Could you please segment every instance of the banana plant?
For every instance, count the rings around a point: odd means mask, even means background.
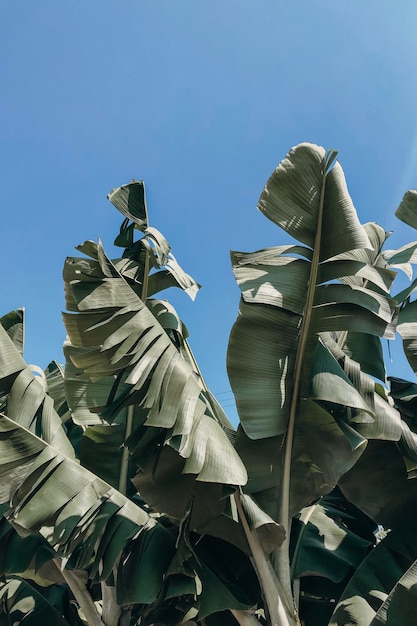
[[[222,523],[215,519],[227,505],[227,488],[246,483],[246,471],[231,442],[234,429],[206,386],[187,342],[187,330],[172,307],[165,301],[146,298],[149,288],[168,284],[167,273],[173,276],[177,285],[194,295],[196,284],[172,259],[169,245],[163,236],[137,216],[138,212],[128,212],[133,224],[145,234],[138,242],[128,241],[122,260],[110,261],[100,243],[87,242],[78,248],[91,258],[68,258],[63,272],[69,313],[63,314],[68,336],[65,347],[67,358],[65,377],[66,394],[73,420],[86,429],[84,435],[92,440],[107,432],[120,433],[118,443],[125,442],[136,468],[141,470],[133,481],[147,501],[151,499],[153,508],[158,510],[159,487],[163,491],[163,512],[180,521],[193,498],[192,523],[192,529],[203,528],[208,533],[208,526],[233,525],[227,533],[241,543],[245,542],[231,516],[222,514]],[[123,213],[130,197],[140,197],[145,207],[144,190],[142,183],[133,182],[111,193],[109,197]],[[164,472],[171,477],[168,489],[158,478]],[[203,516],[197,502],[203,497],[208,513]],[[268,524],[280,533],[279,526],[270,519]],[[199,484],[209,484],[212,494]],[[124,223],[121,230],[132,230]],[[146,492],[151,481],[151,493]],[[147,274],[150,268],[157,270]]]
[[[177,283],[193,297],[197,286],[179,267],[162,235],[134,217],[145,234],[140,243],[129,240],[123,258],[111,263],[100,243],[87,242],[78,248],[90,258],[67,259],[64,271],[67,307],[72,313],[64,314],[69,335],[64,348],[68,359],[65,369],[52,362],[45,373],[25,363],[22,356],[23,319],[19,312],[9,314],[2,319],[2,390],[3,463],[4,499],[12,504],[7,518],[19,532],[32,533],[41,530],[51,544],[63,576],[73,584],[73,591],[89,623],[110,623],[104,613],[97,614],[83,587],[67,568],[86,571],[93,584],[102,582],[102,604],[116,598],[116,604],[139,606],[142,623],[176,615],[178,620],[198,614],[200,618],[222,609],[245,610],[259,603],[248,553],[247,537],[239,522],[232,492],[246,481],[246,471],[232,444],[233,428],[207,388],[186,341],[187,330],[168,303],[139,297]],[[268,551],[282,540],[281,528],[248,497],[243,495],[239,502],[249,528]],[[145,202],[143,185],[135,182],[128,187],[129,195]],[[226,572],[225,554],[239,567],[240,575]],[[110,198],[120,205],[127,187],[112,192]],[[125,495],[129,477],[140,488],[140,499],[133,490]],[[154,572],[143,584],[143,568],[151,563]],[[149,500],[156,518],[143,498],[151,481]],[[98,352],[105,354],[100,364],[96,357]],[[156,273],[146,273],[161,266],[165,269]],[[54,489],[61,491],[58,499],[53,498]],[[162,506],[164,523],[158,521]],[[126,464],[128,445],[132,453]],[[134,389],[129,376],[136,376]],[[114,353],[124,356],[120,363]],[[150,372],[155,380],[149,385]]]
[[[242,293],[238,317],[232,330],[228,350],[228,371],[240,418],[235,445],[248,470],[248,482],[245,488],[271,516],[287,530],[287,539],[275,554],[275,569],[290,605],[292,601],[289,555],[291,518],[305,507],[332,490],[349,471],[355,472],[371,439],[382,444],[400,441],[405,429],[400,415],[375,377],[384,380],[385,374],[380,338],[394,339],[399,307],[389,292],[396,276],[395,263],[403,269],[413,262],[416,244],[385,254],[381,251],[388,234],[375,224],[361,225],[347,189],[345,178],[335,153],[311,144],[301,144],[291,151],[268,179],[257,207],[269,219],[297,241],[252,253],[232,252],[233,271]]]
[[[233,445],[234,429],[206,385],[187,342],[187,330],[172,307],[164,301],[147,298],[148,293],[176,284],[194,297],[197,287],[193,280],[184,273],[172,255],[167,241],[156,229],[149,227],[143,183],[134,182],[112,191],[109,198],[133,224],[124,222],[115,244],[126,245],[122,259],[111,262],[100,243],[87,242],[77,248],[90,258],[67,258],[64,271],[67,310],[72,311],[63,315],[68,334],[65,348],[67,362],[65,374],[66,395],[74,421],[86,428],[80,446],[89,439],[101,445],[103,437],[115,435],[110,445],[123,443],[130,453],[131,469],[140,469],[134,476],[124,472],[123,484],[128,477],[152,510],[166,514],[178,525],[186,515],[193,532],[229,541],[245,552],[249,552],[248,540],[259,542],[259,557],[263,567],[267,566],[263,550],[270,551],[283,540],[282,529],[247,496],[239,496],[235,489],[246,482],[246,470]],[[135,242],[132,233],[135,229],[143,232],[143,237]],[[239,521],[243,515],[247,524],[245,528]],[[235,497],[239,500],[239,513],[236,508]],[[92,451],[91,444],[83,449]]]
[[[3,403],[0,417],[1,499],[4,503],[0,534],[2,549],[2,573],[5,577],[0,592],[2,613],[14,620],[19,613],[30,623],[32,613],[49,615],[52,622],[58,608],[44,596],[64,584],[77,601],[78,611],[67,613],[60,604],[61,617],[55,623],[113,624],[107,615],[114,588],[118,620],[132,613],[131,607],[141,607],[141,618],[144,623],[165,615],[176,615],[178,622],[187,615],[206,615],[223,609],[246,610],[257,603],[256,584],[253,580],[252,568],[246,556],[237,548],[201,538],[196,547],[187,522],[179,528],[167,518],[152,514],[142,500],[128,498],[79,463],[66,433],[67,428],[55,411],[54,404],[65,415],[59,381],[60,370],[54,365],[48,366],[46,378],[40,380],[26,364],[5,328],[0,325],[1,369],[6,375],[1,381]],[[6,326],[11,317],[23,327],[22,311],[7,315]],[[227,558],[239,566],[240,574],[226,571]],[[93,590],[98,584],[102,586],[97,603]],[[48,379],[55,399],[46,392]],[[39,583],[46,591],[39,595]],[[247,579],[242,584],[239,577],[244,575]],[[24,373],[25,385],[20,384]]]
[[[393,379],[388,390],[381,339],[394,339],[398,328],[411,365],[415,356],[412,266],[417,260],[415,241],[397,250],[385,250],[388,233],[375,223],[360,224],[336,153],[307,143],[291,150],[266,183],[258,204],[261,213],[286,232],[285,244],[251,253],[232,252],[232,267],[242,294],[238,317],[229,337],[227,365],[241,420],[236,431],[206,385],[189,345],[187,328],[170,304],[156,295],[168,287],[181,287],[193,300],[200,286],[180,267],[165,237],[149,223],[144,182],[138,180],[112,190],[108,198],[125,217],[114,243],[123,249],[120,259],[109,259],[101,242],[86,241],[77,248],[80,256],[68,257],[64,266],[66,313],[65,367],[53,361],[44,372],[23,360],[23,311],[12,312],[0,319],[0,494],[4,507],[0,533],[3,550],[0,612],[10,620],[28,623],[37,610],[57,616],[56,623],[118,625],[176,624],[185,621],[254,626],[265,621],[271,626],[348,624],[351,618],[360,626],[405,619],[414,603],[415,559],[411,549],[402,550],[403,562],[383,584],[375,585],[369,573],[372,568],[384,568],[389,559],[370,556],[384,553],[371,530],[379,524],[390,530],[389,537],[411,537],[416,530],[409,514],[416,501],[417,448],[413,384]],[[414,227],[416,195],[408,191],[396,215]],[[410,287],[392,297],[391,292],[398,269],[411,279]],[[12,559],[13,552],[30,539],[35,559]],[[310,613],[313,601],[326,602],[325,611]],[[53,600],[57,587],[67,589],[65,599]],[[371,599],[376,592],[381,601],[377,608]],[[362,599],[353,601],[358,588]]]

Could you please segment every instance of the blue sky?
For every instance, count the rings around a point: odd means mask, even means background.
[[[26,360],[44,367],[52,358],[62,361],[62,343],[66,334],[60,317],[64,304],[61,274],[64,260],[82,240],[100,238],[113,257],[112,243],[123,218],[105,198],[109,190],[135,178],[146,182],[151,224],[164,233],[183,268],[204,286],[194,304],[183,294],[169,295],[189,329],[191,345],[211,390],[227,405],[232,403],[224,364],[228,338],[240,297],[230,269],[229,250],[252,250],[284,242],[283,234],[256,211],[257,199],[268,176],[293,145],[306,140],[337,149],[361,221],[377,220],[386,230],[395,230],[390,247],[397,247],[417,235],[393,217],[405,189],[417,187],[417,72],[416,3],[373,0],[283,2],[279,0],[117,0],[84,1],[79,3],[38,0],[34,2],[1,2],[0,96],[2,197],[1,295],[3,313],[23,305],[27,312]],[[391,373],[412,378],[401,357],[395,357]]]

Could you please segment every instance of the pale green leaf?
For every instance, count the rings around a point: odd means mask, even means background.
[[[139,181],[133,180],[132,182],[110,191],[108,198],[112,203],[125,217],[134,222],[137,228],[143,231],[148,225],[148,219],[146,202],[145,187],[144,181]]]
[[[244,430],[249,437],[256,439],[278,435],[286,430],[291,395],[292,381],[291,376],[294,366],[299,330],[300,316],[281,309],[254,304],[249,304],[242,300],[240,304],[239,315],[230,333],[227,361],[228,372],[232,389],[235,395],[238,410]]]
[[[148,412],[144,426],[172,430],[166,442],[187,460],[183,471],[197,474],[199,480],[210,481],[232,484],[245,484],[246,472],[222,428],[210,414],[210,409],[202,392],[204,388],[190,365],[178,351],[163,328],[155,317],[122,277],[116,275],[117,271],[98,245],[100,267],[109,268],[108,273],[115,274],[111,278],[104,276],[98,281],[72,281],[70,287],[79,308],[79,314],[63,314],[72,347],[70,357],[74,365],[94,382],[106,377],[118,376],[118,382],[108,397],[107,406],[100,414],[107,419],[114,419],[122,408],[135,403]],[[168,327],[167,318],[174,322],[175,329],[179,330],[179,320],[168,309],[155,304],[154,311],[158,315],[163,313],[163,324]],[[88,402],[80,398],[80,407],[88,409]]]
[[[400,204],[395,213],[397,217],[408,225],[414,228],[417,228],[417,190],[408,190],[404,195]]]
[[[21,355],[23,355],[24,343],[24,309],[20,308],[5,315],[0,318],[0,323],[6,331],[19,351]]]
[[[306,260],[282,256],[270,257],[262,262],[249,263],[246,259],[242,261],[243,253],[232,253],[232,262],[235,278],[242,292],[243,297],[247,302],[260,303],[277,306],[292,312],[301,314],[304,308],[306,284],[308,280],[310,271],[310,265]]]
[[[314,247],[321,194],[325,174],[327,173],[323,219],[326,228],[322,234],[322,245],[320,261],[352,249],[371,246],[368,237],[359,222],[347,189],[342,169],[337,162],[330,171],[326,172],[326,153],[323,148],[305,143],[293,148],[279,165],[266,184],[257,207],[270,219],[304,244]]]
[[[315,352],[311,373],[311,399],[329,402],[368,412],[374,417],[374,407],[366,402],[366,398],[357,390],[343,369],[324,346],[321,342],[318,342]]]

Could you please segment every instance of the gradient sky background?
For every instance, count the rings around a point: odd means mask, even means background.
[[[417,235],[393,216],[405,190],[417,187],[417,3],[413,0],[398,3],[393,0],[300,0],[292,3],[279,0],[84,0],[80,2],[37,0],[33,2],[0,2],[1,233],[1,314],[25,305],[27,317],[25,360],[45,367],[52,358],[61,361],[65,332],[61,318],[64,301],[61,274],[65,256],[75,254],[74,245],[100,236],[109,255],[116,256],[112,243],[123,218],[105,198],[109,190],[133,179],[145,179],[151,224],[167,237],[180,264],[204,287],[193,304],[186,295],[166,292],[189,329],[191,346],[208,383],[234,419],[234,412],[224,363],[229,332],[238,311],[239,293],[230,268],[229,249],[248,251],[285,242],[284,234],[256,210],[256,203],[266,179],[292,146],[305,140],[337,149],[361,222],[376,221],[387,230],[394,230],[389,247],[396,248]],[[403,358],[394,352],[389,373],[414,379]]]

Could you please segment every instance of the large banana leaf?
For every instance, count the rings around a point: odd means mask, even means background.
[[[120,444],[125,443],[129,448],[131,459],[141,469],[133,481],[142,496],[154,510],[167,514],[179,524],[190,505],[191,525],[194,530],[226,538],[247,551],[247,545],[242,527],[229,513],[224,485],[240,485],[246,483],[246,471],[229,438],[233,437],[231,424],[202,381],[186,342],[186,329],[172,308],[165,302],[147,299],[146,306],[104,253],[100,244],[95,249],[91,243],[83,249],[96,258],[85,260],[70,259],[64,271],[68,307],[78,314],[64,314],[69,337],[65,347],[67,357],[66,378],[67,397],[74,420],[86,428],[80,444],[81,461],[114,485],[117,479]],[[258,509],[254,503],[251,519],[265,546],[278,545],[282,540],[282,529]],[[133,407],[130,434],[125,430],[127,406]],[[110,458],[102,453],[113,448],[116,453]]]
[[[230,487],[246,481],[246,471],[230,442],[234,440],[234,430],[220,406],[206,387],[187,342],[188,331],[168,302],[148,298],[143,306],[144,297],[176,284],[194,298],[198,286],[178,265],[165,238],[155,229],[139,223],[131,213],[132,224],[124,223],[116,244],[126,246],[122,259],[110,262],[100,247],[89,241],[78,247],[89,259],[68,258],[64,269],[67,309],[80,314],[81,322],[76,336],[71,330],[72,320],[66,318],[69,337],[64,349],[67,359],[65,378],[66,394],[74,421],[85,429],[79,447],[80,462],[116,486],[124,465],[126,473],[147,503],[155,511],[166,514],[178,525],[186,515],[192,530],[230,541],[244,551],[248,551],[247,539],[237,516]],[[250,526],[257,536],[268,553],[283,541],[283,529],[246,496],[242,502]],[[122,288],[133,309],[144,312],[135,316],[130,325],[123,327],[127,310],[119,293],[95,304],[93,299],[100,280],[106,280],[105,287]],[[97,372],[89,368],[91,355],[98,348],[104,357],[104,368]],[[109,314],[109,325],[102,317],[94,328],[83,327],[97,312]],[[138,191],[137,183],[122,189],[123,204],[129,195]],[[83,296],[80,304],[78,293],[80,287],[91,291],[87,304]],[[108,358],[107,346],[118,342],[117,355]],[[133,239],[133,228],[141,229],[145,236],[136,243]],[[126,471],[126,458],[121,445],[129,448],[130,464]],[[207,463],[211,473],[201,473],[200,463]],[[91,335],[98,327],[100,332],[92,342]],[[140,470],[132,479],[134,463]],[[118,329],[113,324],[118,320],[122,322]],[[114,308],[119,301],[120,311]],[[132,378],[139,374],[139,382]],[[126,216],[124,204],[121,209]]]
[[[175,610],[179,621],[188,613],[192,596],[196,614],[204,615],[226,608],[247,609],[259,600],[259,596],[250,591],[252,585],[235,577],[218,576],[212,568],[218,558],[225,550],[225,546],[211,546],[211,565],[199,546],[195,569],[186,575],[186,564],[176,563],[179,554],[174,529],[160,525],[145,512],[90,472],[5,416],[0,416],[0,450],[2,482],[5,486],[5,499],[12,499],[12,506],[7,515],[14,527],[28,536],[22,540],[3,518],[1,538],[3,571],[24,571],[24,575],[44,571],[41,565],[58,555],[68,558],[70,565],[86,569],[93,580],[105,580],[113,575],[114,567],[120,561],[116,578],[118,601],[145,607],[143,612],[152,624],[161,611]],[[4,588],[4,610],[14,615],[25,607],[35,610],[50,610],[41,598],[20,581],[17,589],[11,592],[9,586]],[[253,571],[248,559],[241,552],[240,561],[246,576]],[[37,530],[41,531],[54,550],[47,549]],[[17,481],[16,474],[22,466],[26,475]],[[167,578],[173,576],[172,584],[167,585]]]
[[[246,482],[246,472],[223,430],[212,415],[209,405],[202,392],[202,387],[191,367],[183,359],[156,318],[120,275],[99,244],[97,248],[97,270],[101,270],[101,278],[83,280],[79,278],[66,283],[78,310],[78,314],[63,314],[71,345],[79,351],[70,355],[71,361],[91,379],[95,381],[107,376],[121,376],[122,386],[118,387],[118,379],[114,384],[113,395],[106,406],[101,405],[103,415],[109,419],[114,419],[122,407],[136,404],[147,410],[145,426],[165,429],[167,443],[185,459],[184,472],[196,474],[199,480],[238,485]]]
[[[382,229],[361,225],[348,192],[341,165],[334,161],[336,154],[310,144],[302,144],[291,151],[270,177],[261,195],[258,206],[265,215],[300,242],[247,254],[232,253],[233,270],[242,293],[238,318],[231,332],[228,351],[228,371],[241,422],[236,446],[248,469],[249,479],[248,488],[275,517],[282,508],[278,492],[291,474],[290,506],[283,505],[284,517],[291,515],[333,488],[339,477],[352,467],[363,452],[368,437],[400,439],[400,415],[375,393],[375,383],[365,372],[383,377],[382,352],[377,350],[378,363],[362,368],[356,360],[376,346],[380,336],[393,338],[396,304],[388,295],[395,274],[379,252],[386,236]]]

